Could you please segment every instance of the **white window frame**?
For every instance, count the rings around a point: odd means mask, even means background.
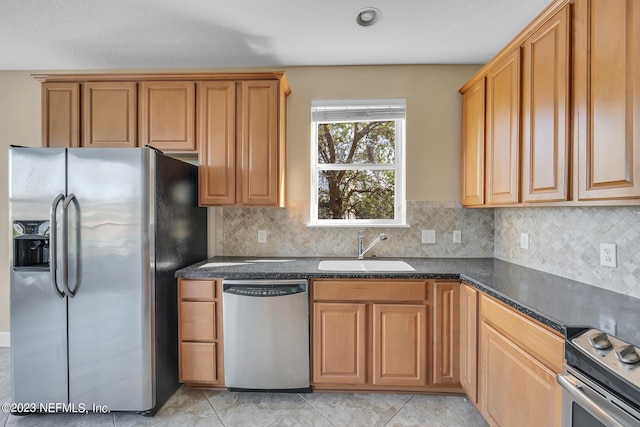
[[[405,155],[406,99],[362,99],[360,100],[312,100],[311,141],[311,175],[310,220],[308,226],[313,227],[408,227],[406,220],[406,197],[405,188],[406,170]],[[318,204],[319,188],[318,175],[321,170],[395,170],[394,201],[394,219],[318,219]],[[386,164],[319,164],[317,129],[319,123],[356,122],[368,121],[362,113],[368,106],[375,112],[369,116],[369,121],[384,121],[395,120],[395,148],[394,163]],[[405,118],[386,118],[383,111],[385,107],[391,109],[401,108]],[[331,110],[344,112],[344,118],[339,114],[331,120],[320,118],[318,112],[327,111],[331,117]],[[351,110],[355,112],[353,116],[349,116]]]

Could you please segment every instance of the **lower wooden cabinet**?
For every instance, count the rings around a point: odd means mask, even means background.
[[[471,401],[477,403],[477,355],[478,349],[477,345],[478,339],[478,290],[468,285],[460,285],[460,301],[459,305],[460,321],[459,337],[460,341],[459,348],[459,374],[461,386]]]
[[[562,389],[556,382],[556,375],[561,372],[564,340],[557,334],[490,297],[481,294],[478,353],[478,406],[483,417],[493,426],[561,426]]]
[[[372,332],[373,349],[371,362],[373,370],[372,385],[425,386],[427,379],[426,367],[427,349],[426,333],[427,321],[427,306],[423,304],[372,304],[373,313]]]
[[[457,386],[460,382],[459,358],[460,308],[460,283],[456,281],[435,281],[433,285],[433,318],[432,322],[433,328],[433,347],[432,382],[436,385],[453,385]]]
[[[215,343],[195,342],[180,342],[179,353],[180,351],[180,382],[187,383],[196,383],[219,384],[219,379],[217,364],[217,356],[216,358],[217,349]]]
[[[444,282],[420,280],[339,280],[320,279],[312,281],[312,385],[317,389],[404,390],[423,390],[459,392],[457,351],[458,343],[458,282]]]
[[[366,384],[366,304],[350,303],[315,303],[313,307],[313,351],[314,361],[312,374],[314,383],[337,384]]]
[[[179,381],[183,383],[204,386],[222,386],[224,381],[222,332],[221,295],[220,280],[193,280],[179,279],[178,285],[179,299],[178,313],[179,317],[178,327],[179,351]]]

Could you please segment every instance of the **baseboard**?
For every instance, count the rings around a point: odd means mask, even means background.
[[[10,333],[8,332],[0,332],[0,347],[9,347],[10,345]]]

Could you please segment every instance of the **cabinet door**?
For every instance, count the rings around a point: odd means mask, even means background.
[[[83,147],[136,147],[136,83],[130,82],[88,82],[83,84],[84,88],[83,95]]]
[[[69,83],[64,82],[60,83],[43,83],[41,88],[42,92],[42,146],[47,147],[66,148],[79,147],[80,135],[79,119],[80,117],[80,84],[72,82]]]
[[[640,3],[636,0],[580,0],[575,2],[575,87],[574,91],[578,147],[578,191],[580,200],[628,198],[640,198]]]
[[[462,112],[462,186],[462,205],[467,206],[478,206],[484,204],[485,178],[485,80],[482,79],[463,94],[462,101],[463,105]]]
[[[364,384],[366,380],[366,304],[330,303],[313,303],[313,383],[344,384]]]
[[[462,285],[460,295],[460,382],[470,400],[475,403],[477,402],[477,338],[478,328],[477,324],[478,314],[478,290],[467,285]]]
[[[200,82],[198,87],[199,95],[198,105],[199,115],[199,202],[201,206],[214,205],[234,205],[236,200],[236,82]]]
[[[373,304],[373,356],[372,361],[374,385],[403,386],[425,386],[427,381],[427,310],[425,305],[391,304]]]
[[[178,306],[179,374],[179,381],[183,383],[196,383],[202,385],[222,385],[224,381],[224,367],[221,306],[220,302],[221,280],[191,280],[180,278],[178,282],[179,302]]]
[[[520,101],[520,50],[516,49],[488,72],[486,79],[486,119],[486,183],[487,187],[486,198],[486,204],[515,204],[519,202],[519,123]]]
[[[529,426],[561,426],[561,389],[556,382],[556,374],[539,362],[506,336],[486,322],[481,322],[480,327],[479,360],[479,385],[479,404],[481,412],[489,424],[497,426]]]
[[[139,105],[140,129],[140,145],[149,145],[164,151],[171,151],[192,152],[196,151],[195,126],[195,82],[181,82],[144,82],[140,84],[140,101]]]
[[[214,341],[216,338],[216,331],[215,312],[216,314],[215,302],[180,301],[180,341]]]
[[[456,384],[460,383],[459,366],[459,359],[460,305],[460,282],[435,282],[433,288],[434,295],[433,316],[433,367],[432,382],[437,385]]]
[[[217,363],[216,356],[217,352],[216,343],[180,342],[180,366],[179,381],[182,383],[198,383],[215,384],[219,380],[217,368]]]
[[[278,81],[246,81],[241,83],[242,103],[241,109],[242,115],[240,124],[241,134],[240,138],[241,183],[241,204],[246,205],[255,205],[276,206],[279,202],[278,193],[281,181],[279,162],[279,112]]]
[[[569,181],[569,154],[570,150],[569,127],[570,121],[569,117],[570,48],[569,6],[566,6],[525,41],[523,53],[523,201],[562,201],[568,199]]]

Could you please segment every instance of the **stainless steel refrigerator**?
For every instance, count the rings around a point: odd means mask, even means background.
[[[197,167],[166,156],[150,148],[65,149],[11,147],[9,155],[10,184],[9,199],[12,242],[10,277],[12,384],[12,402],[40,404],[63,403],[90,410],[96,405],[115,411],[134,411],[153,414],[178,388],[177,314],[177,294],[175,270],[206,258],[207,238],[206,209],[197,207]]]

